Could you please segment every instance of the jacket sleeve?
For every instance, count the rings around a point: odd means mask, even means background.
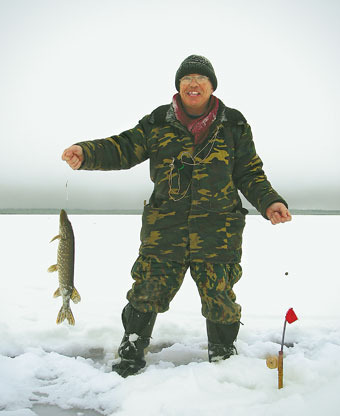
[[[120,134],[106,138],[75,143],[83,148],[84,160],[79,170],[115,170],[128,169],[148,159],[149,155],[147,145],[147,135],[149,125],[148,116],[145,116],[135,127]]]
[[[267,208],[274,202],[281,202],[288,207],[286,202],[272,187],[263,170],[263,165],[262,161],[256,152],[250,125],[245,123],[241,125],[242,131],[240,136],[235,145],[235,163],[233,175],[236,186],[250,203],[267,219],[266,212]]]

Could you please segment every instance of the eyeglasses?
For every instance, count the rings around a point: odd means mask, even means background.
[[[210,79],[206,76],[202,75],[196,75],[194,76],[186,76],[182,77],[180,81],[185,84],[189,84],[194,80],[199,84],[203,83],[208,81]]]

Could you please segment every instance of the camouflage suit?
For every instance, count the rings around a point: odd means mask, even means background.
[[[236,303],[232,287],[241,276],[240,268],[242,237],[247,210],[242,207],[238,189],[265,218],[267,207],[275,202],[285,202],[272,187],[262,169],[262,161],[256,153],[250,127],[241,113],[226,106],[220,101],[217,117],[211,126],[208,137],[201,144],[195,145],[193,137],[184,126],[177,121],[172,105],[161,106],[145,117],[132,129],[105,139],[76,143],[83,148],[84,159],[81,169],[98,170],[128,169],[146,160],[150,159],[150,175],[154,185],[154,190],[143,212],[139,256],[132,270],[134,284],[128,295],[129,303],[142,312],[162,312],[168,309],[169,303],[181,285],[185,272],[189,266],[202,300],[202,313],[208,320],[224,323],[231,323],[240,320],[240,306]]]

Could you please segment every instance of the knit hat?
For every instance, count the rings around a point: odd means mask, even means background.
[[[196,55],[191,55],[185,59],[181,64],[176,73],[175,81],[175,85],[178,92],[180,89],[180,79],[186,75],[191,74],[197,74],[204,75],[208,77],[213,87],[213,90],[216,90],[217,86],[217,81],[213,66],[208,59],[202,56]]]

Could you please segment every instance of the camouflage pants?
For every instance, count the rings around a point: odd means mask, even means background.
[[[167,311],[170,303],[179,289],[182,283],[187,270],[190,266],[191,275],[197,286],[201,300],[202,308],[202,315],[209,320],[218,323],[230,324],[240,320],[241,314],[241,306],[235,302],[236,297],[233,291],[233,285],[241,278],[242,272],[242,267],[238,264],[219,264],[203,262],[186,262],[182,263],[171,261],[162,261],[154,257],[139,256],[134,264],[131,272],[134,282],[131,290],[128,291],[127,298],[132,305],[138,310],[142,312],[152,312],[159,313]]]

